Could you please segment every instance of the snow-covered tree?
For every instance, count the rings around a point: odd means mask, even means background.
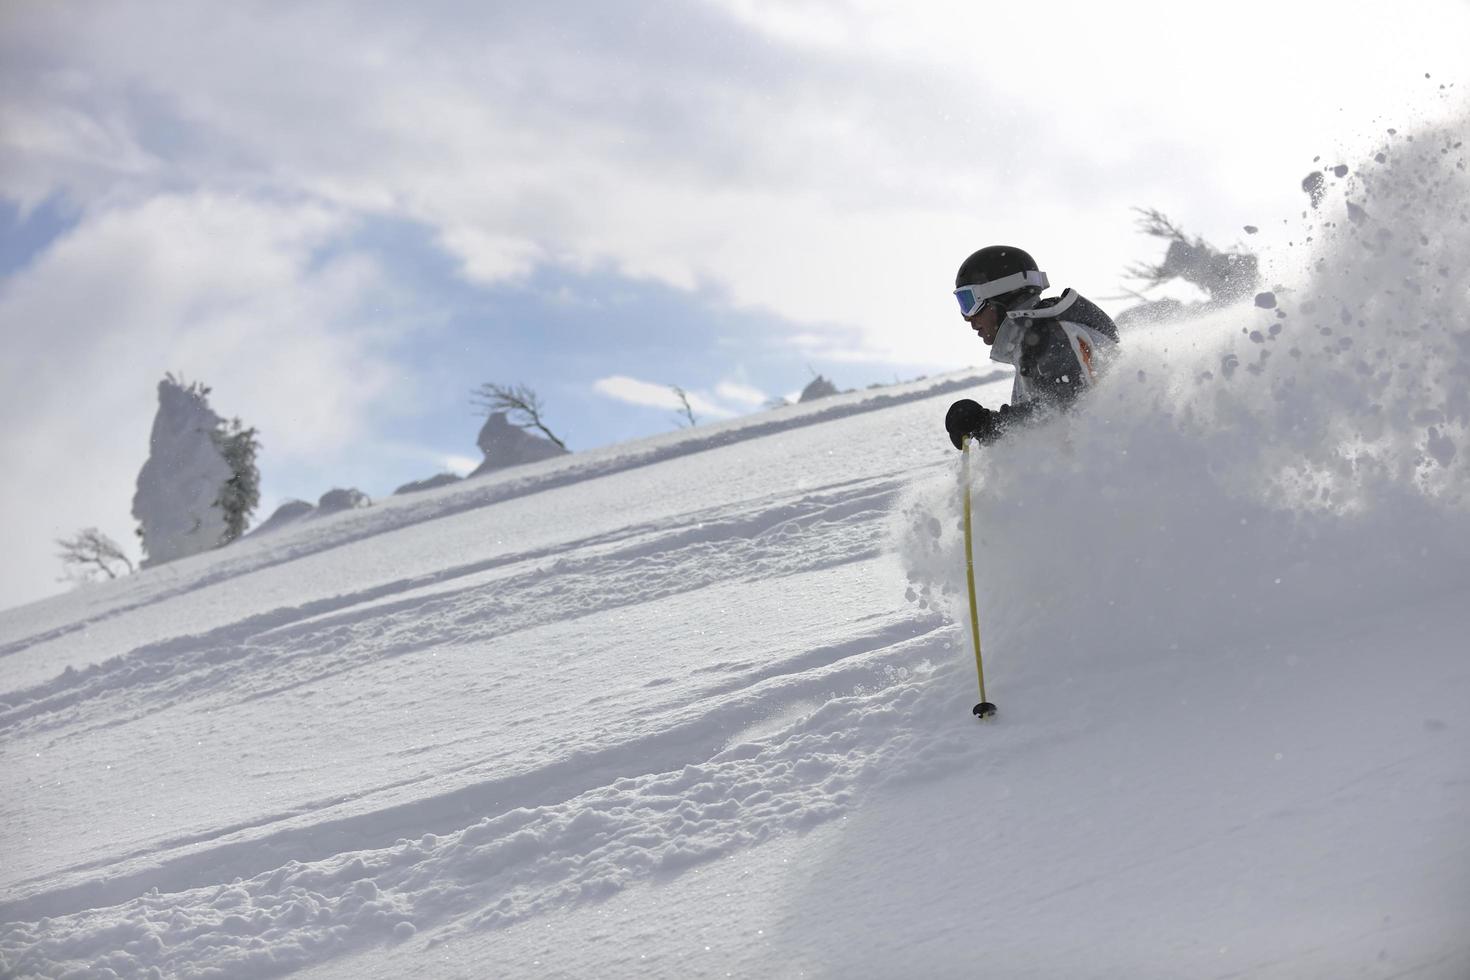
[[[238,537],[258,501],[258,473],[255,467],[256,431],[241,427],[238,420],[228,425],[208,404],[209,388],[197,382],[188,384],[169,373],[158,385],[159,407],[150,436],[150,455],[140,472],[132,507],[145,555],[143,566],[155,565],[215,548]]]
[[[233,474],[225,483],[216,502],[224,513],[226,532],[221,544],[226,544],[239,538],[249,525],[249,518],[259,504],[259,472],[256,459],[260,447],[256,428],[244,428],[239,419],[235,418],[220,426],[214,433],[215,442]]]

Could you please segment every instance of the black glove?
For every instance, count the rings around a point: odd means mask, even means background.
[[[962,449],[964,436],[970,436],[982,443],[990,442],[997,434],[999,413],[990,410],[970,399],[963,399],[953,403],[948,410],[945,420],[945,426],[951,441],[957,449]]]

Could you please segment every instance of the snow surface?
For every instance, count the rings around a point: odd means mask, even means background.
[[[308,522],[0,617],[0,974],[20,976],[537,976],[1470,977],[1470,659],[1469,300],[1462,256],[1470,253],[1463,158],[1451,133],[1421,133],[1326,189],[1305,274],[1278,290],[1278,310],[1244,304],[1198,320],[1135,329],[1087,408],[980,453],[972,483],[991,722],[969,717],[977,692],[966,618],[958,461],[938,423],[957,390],[997,404],[1010,378],[955,377],[832,399],[523,467]]]

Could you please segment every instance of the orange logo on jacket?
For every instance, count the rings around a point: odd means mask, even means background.
[[[1095,380],[1095,373],[1092,361],[1092,351],[1090,346],[1086,340],[1079,335],[1076,340],[1083,364],[1087,371],[1089,376],[1089,380]]]

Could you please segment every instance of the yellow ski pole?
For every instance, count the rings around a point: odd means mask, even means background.
[[[966,554],[966,568],[972,633],[981,701],[973,708],[972,712],[979,720],[988,718],[996,714],[996,706],[988,701],[986,696],[975,584],[971,497],[970,436],[965,436],[962,443],[963,455],[963,523]]]

